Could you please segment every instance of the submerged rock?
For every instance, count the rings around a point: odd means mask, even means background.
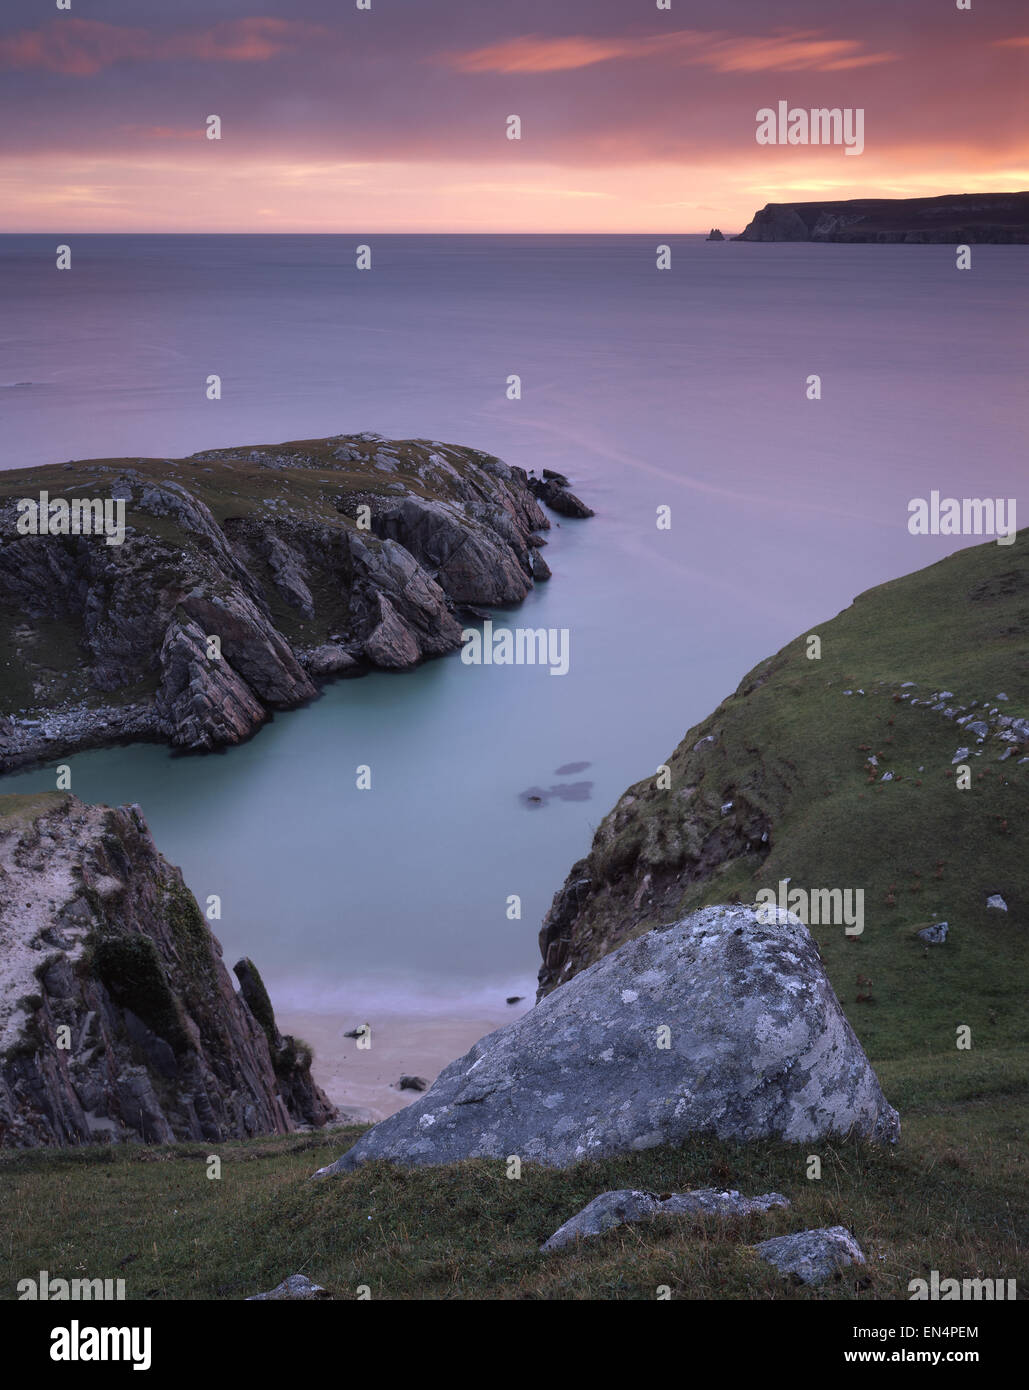
[[[721,1139],[808,1142],[831,1135],[852,1135],[890,1142],[898,1137],[899,1123],[830,986],[816,947],[802,922],[762,923],[752,908],[723,906],[702,909],[671,927],[646,933],[587,968],[509,1025],[489,1035],[445,1069],[425,1096],[372,1129],[321,1175],[345,1172],[374,1157],[414,1165],[517,1154],[526,1160],[560,1168],[584,1159],[685,1142],[691,1134],[710,1133]]]

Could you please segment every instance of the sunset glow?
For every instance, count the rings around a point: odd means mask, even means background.
[[[4,145],[0,165],[4,231],[706,231],[712,224],[738,231],[763,202],[808,197],[906,196],[1029,187],[1025,20],[1014,2],[965,13],[922,0],[851,26],[848,10],[811,1],[767,9],[767,29],[727,6],[708,29],[655,9],[630,15],[614,0],[473,8],[448,0],[427,7],[410,0],[365,12],[320,0],[269,4],[281,13],[249,14],[233,0],[212,24],[208,8],[193,3],[159,15],[120,0],[41,18],[38,6],[15,0],[0,29]],[[782,99],[803,107],[862,107],[866,113],[866,152],[846,161],[838,149],[767,149],[755,143],[755,112]],[[506,120],[514,113],[522,120],[521,140],[506,139]],[[207,139],[205,121],[217,114],[223,138]]]

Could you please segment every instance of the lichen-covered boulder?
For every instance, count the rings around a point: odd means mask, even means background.
[[[805,1284],[814,1285],[824,1282],[846,1266],[866,1263],[864,1254],[854,1237],[845,1227],[836,1226],[803,1231],[765,1241],[754,1247],[757,1253],[781,1272]]]
[[[443,1163],[473,1157],[519,1157],[552,1166],[683,1141],[699,1132],[740,1141],[774,1138],[796,1143],[851,1134],[885,1142],[897,1139],[900,1124],[832,990],[813,939],[798,918],[766,923],[748,906],[704,908],[671,927],[646,933],[581,972],[514,1022],[480,1040],[465,1056],[450,1064],[423,1098],[376,1126],[321,1175],[344,1172],[371,1158],[386,1158],[406,1165]]]

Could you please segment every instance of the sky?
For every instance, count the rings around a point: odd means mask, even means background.
[[[1021,0],[912,0],[428,0],[150,0],[4,0],[0,17],[0,231],[77,232],[656,232],[739,231],[765,202],[1029,189],[1029,2]],[[864,110],[864,153],[848,157],[841,146],[758,145],[757,112],[782,100],[792,107]],[[510,116],[520,117],[521,140],[507,138]],[[221,139],[207,138],[209,116],[220,118]]]

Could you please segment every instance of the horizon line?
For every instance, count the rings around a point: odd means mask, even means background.
[[[391,235],[414,236],[451,236],[460,235],[483,236],[672,236],[709,235],[710,231],[721,228],[712,227],[705,230],[693,231],[661,231],[657,229],[620,230],[616,231],[554,230],[527,231],[523,230],[478,231],[460,230],[389,230],[347,229],[335,231],[285,231],[189,230],[156,229],[125,231],[113,231],[53,229],[28,229],[14,230],[0,229],[0,236],[87,236],[147,236],[151,235],[214,236],[222,235],[275,236],[291,235],[302,236],[382,236]],[[723,232],[726,239],[735,234]]]

